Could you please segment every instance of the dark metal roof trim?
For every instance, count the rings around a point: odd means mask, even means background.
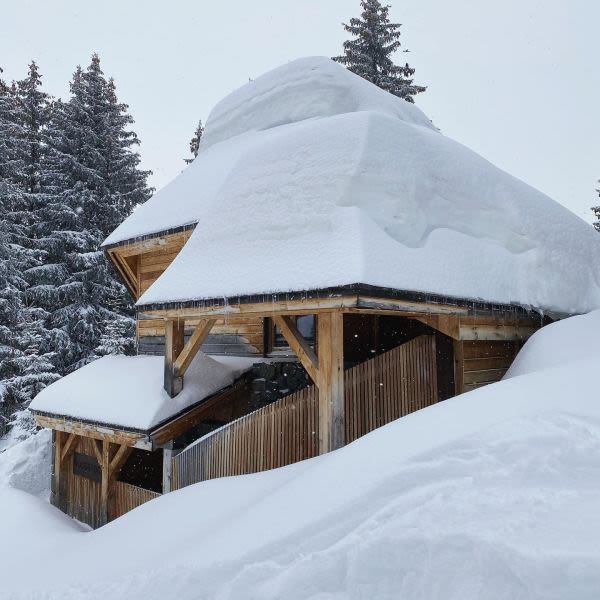
[[[358,283],[340,286],[300,291],[244,295],[230,297],[210,298],[178,302],[154,303],[136,306],[138,312],[187,308],[202,308],[206,309],[223,308],[230,305],[257,304],[284,301],[310,300],[314,299],[342,297],[350,295],[363,296],[369,296],[384,299],[451,306],[467,308],[470,315],[492,314],[502,312],[517,316],[521,315],[530,317],[533,313],[538,314],[543,319],[545,315],[552,316],[548,312],[537,308],[516,303],[507,304],[487,302],[480,299],[454,297],[422,292],[417,292],[384,287],[367,284]],[[565,314],[553,313],[554,317],[559,318],[566,316]]]

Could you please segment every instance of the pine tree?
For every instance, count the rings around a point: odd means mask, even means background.
[[[47,196],[37,209],[36,237],[46,253],[46,263],[35,271],[35,283],[31,290],[38,306],[49,313],[47,326],[51,334],[55,365],[59,373],[65,374],[103,354],[108,347],[131,350],[134,346],[121,339],[125,333],[133,340],[134,321],[131,317],[131,306],[126,292],[100,248],[102,241],[135,207],[146,200],[152,192],[147,184],[148,172],[139,169],[140,157],[134,149],[139,143],[138,136],[128,128],[133,122],[126,105],[118,101],[114,82],[105,78],[97,55],[93,55],[90,66],[84,71],[78,67],[71,83],[71,96],[68,102],[57,102],[53,110],[49,133]],[[110,333],[120,332],[115,344],[109,344]]]
[[[198,155],[201,139],[204,132],[204,128],[202,125],[202,121],[200,120],[196,129],[194,135],[190,141],[189,147],[192,154],[194,158],[183,159],[188,164],[192,163],[197,156]]]
[[[599,219],[593,224],[597,231],[600,232],[600,205],[598,206],[592,207],[591,209],[594,214],[596,219]],[[600,188],[595,191],[600,195]]]
[[[389,18],[389,6],[384,6],[377,0],[360,0],[363,11],[360,18],[350,18],[350,24],[343,24],[345,30],[356,38],[343,42],[344,54],[332,59],[343,64],[351,71],[387,91],[412,103],[414,102],[413,96],[426,90],[426,87],[414,85],[412,77],[416,71],[407,64],[403,66],[395,65],[391,57],[401,47],[400,38],[400,24],[390,23]]]
[[[32,62],[27,78],[9,87],[0,80],[0,381],[0,434],[4,433],[14,411],[24,408],[39,390],[56,379],[51,365],[44,354],[39,352],[39,342],[43,335],[42,315],[29,307],[27,295],[28,285],[24,273],[38,264],[38,254],[29,244],[28,231],[30,220],[31,199],[39,189],[39,179],[42,148],[43,123],[48,97],[38,89],[41,81],[36,65]]]

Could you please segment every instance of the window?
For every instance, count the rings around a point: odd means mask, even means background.
[[[270,326],[269,353],[275,352],[290,353],[291,351],[287,342],[280,329],[276,326],[272,320],[269,320]],[[314,345],[315,341],[315,315],[303,315],[295,317],[296,325],[301,335],[308,341],[310,345]]]

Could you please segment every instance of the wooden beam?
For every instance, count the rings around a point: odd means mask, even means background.
[[[185,321],[179,320],[167,320],[165,324],[165,350],[164,373],[164,388],[172,399],[183,389],[183,378],[176,373],[175,364],[176,359],[181,353],[184,347],[184,337]]]
[[[132,243],[126,243],[120,246],[117,246],[109,250],[116,252],[122,256],[128,256],[140,254],[167,247],[172,247],[176,250],[181,249],[185,244],[193,232],[194,225],[189,229],[171,234],[167,234]]]
[[[100,505],[100,513],[99,522],[100,526],[105,525],[108,521],[108,504],[109,494],[110,472],[110,442],[104,440],[102,444],[101,463],[101,482]]]
[[[479,318],[448,315],[411,315],[411,317],[439,331],[455,340],[473,341],[474,340],[503,341],[522,340],[527,339],[542,326],[536,323],[535,319],[529,320],[520,319],[515,321],[508,321],[498,318]]]
[[[344,388],[343,331],[343,312],[320,314],[317,320],[317,334],[319,374],[317,386],[319,391],[319,451],[322,454],[340,448],[345,444],[345,411]]]
[[[413,318],[453,339],[459,339],[460,329],[460,317],[453,315],[416,315],[411,318]]]
[[[214,412],[217,406],[225,407],[241,400],[247,399],[249,394],[249,385],[247,379],[242,378],[231,386],[205,399],[182,414],[150,432],[150,437],[154,448],[161,447],[180,435],[192,428]]]
[[[53,469],[52,488],[51,503],[58,508],[62,510],[61,483],[61,477],[62,465],[61,461],[62,447],[62,441],[65,434],[60,431],[53,430]]]
[[[102,454],[103,442],[98,440],[93,440],[91,445],[94,451],[95,456],[100,466],[102,463]]]
[[[162,493],[165,494],[171,492],[172,488],[172,465],[173,451],[171,447],[164,447],[163,450],[163,466],[162,489]]]
[[[209,334],[211,329],[215,323],[216,319],[209,318],[203,319],[199,322],[187,343],[177,357],[174,363],[174,370],[177,377],[184,377],[186,371],[189,366]]]
[[[505,325],[501,323],[491,325],[460,325],[460,335],[459,339],[469,341],[479,340],[496,341],[505,341],[526,340],[537,331],[540,327],[525,327],[521,326]]]
[[[75,449],[78,438],[77,434],[71,433],[64,444],[61,454],[61,463],[65,461],[72,454]]]
[[[151,310],[142,310],[138,318],[142,319],[154,317],[173,319],[197,318],[207,316],[252,314],[258,316],[273,316],[277,314],[287,314],[294,315],[311,314],[328,310],[337,311],[341,308],[350,307],[356,307],[357,301],[357,295],[350,295],[326,298],[319,298],[303,300],[281,300],[267,301],[263,303],[233,304],[214,306]]]
[[[106,439],[111,442],[121,445],[122,444],[146,450],[152,450],[152,445],[146,433],[115,429],[107,426],[97,425],[69,419],[64,417],[39,414],[34,412],[34,418],[39,426],[66,433],[74,433],[79,436],[100,440]]]
[[[300,333],[292,317],[285,315],[275,315],[273,319],[275,323],[280,329],[290,347],[296,355],[314,383],[318,385],[319,377],[319,368],[317,356],[307,341]]]
[[[455,392],[456,395],[462,394],[464,390],[464,346],[462,341],[458,340],[454,340],[453,344],[454,354],[454,370]]]
[[[411,312],[417,314],[435,314],[464,315],[468,315],[468,309],[461,306],[449,304],[434,303],[389,299],[365,296],[362,295],[358,297],[357,304],[358,308],[400,311],[401,312]]]
[[[111,480],[114,480],[132,452],[132,448],[125,445],[121,445],[110,462],[109,468]]]

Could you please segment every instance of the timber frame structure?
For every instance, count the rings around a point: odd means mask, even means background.
[[[71,416],[34,412],[38,424],[53,430],[52,502],[64,511],[96,528],[162,493],[207,478],[271,468],[338,449],[351,440],[406,413],[501,379],[524,341],[553,318],[522,308],[358,284],[334,288],[263,295],[253,295],[138,307],[137,330],[139,352],[164,355],[164,389],[172,399],[185,388],[187,371],[200,349],[207,353],[256,357],[261,360],[280,360],[281,351],[272,347],[273,330],[288,344],[284,356],[302,365],[312,385],[259,410],[251,408],[248,399],[253,382],[246,376],[147,431],[126,429],[109,423],[84,422]],[[136,301],[167,268],[193,233],[194,224],[118,244],[104,250]],[[315,334],[309,339],[300,331],[299,318],[310,316]],[[206,422],[218,433],[203,442]]]

